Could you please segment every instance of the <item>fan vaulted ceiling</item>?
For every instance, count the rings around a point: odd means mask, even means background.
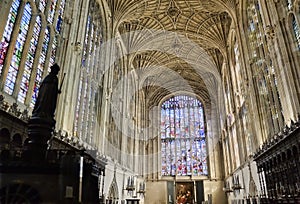
[[[207,107],[211,106],[212,101],[217,102],[218,92],[217,90],[220,85],[220,71],[226,51],[229,30],[232,22],[232,18],[235,8],[235,0],[107,0],[107,4],[111,11],[114,32],[119,32],[123,43],[131,57],[131,66],[135,69],[146,95],[149,102],[148,106],[157,105],[165,97],[171,94],[182,92],[187,92],[195,94],[200,97]]]

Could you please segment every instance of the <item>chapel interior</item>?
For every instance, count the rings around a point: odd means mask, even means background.
[[[300,0],[44,0],[2,0],[0,7],[0,203],[85,203],[120,204],[217,204],[300,203]],[[58,94],[51,127],[39,119],[32,120],[33,110],[38,100],[41,85],[53,66],[58,64]],[[50,98],[42,103],[50,106]],[[29,145],[33,141],[37,141],[34,147]]]

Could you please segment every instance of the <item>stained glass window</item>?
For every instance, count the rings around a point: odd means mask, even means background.
[[[200,101],[193,97],[187,96],[175,96],[164,102],[161,108],[161,145],[162,167],[162,175],[165,176],[175,175],[179,176],[190,175],[198,176],[203,175],[207,175],[207,164],[206,141],[205,136],[204,113],[203,107]]]
[[[76,108],[74,126],[74,134],[78,135],[80,139],[90,144],[93,140],[93,132],[89,131],[94,128],[96,114],[95,107],[98,102],[98,87],[103,83],[97,80],[99,76],[93,73],[97,73],[99,69],[99,66],[95,66],[100,63],[99,56],[100,45],[99,40],[97,41],[102,30],[100,25],[96,23],[92,23],[96,13],[99,14],[100,10],[96,12],[92,9],[98,8],[96,1],[90,1],[89,10],[86,23],[85,30],[85,35],[82,56],[81,60],[82,64],[82,69],[81,69],[77,103]]]
[[[31,8],[30,3],[26,3],[20,25],[19,33],[17,37],[16,43],[13,54],[10,66],[9,68],[4,90],[5,92],[11,95],[13,92],[17,75],[20,64],[21,59],[24,46],[26,39],[29,26],[31,18]]]
[[[43,75],[44,71],[45,62],[48,48],[50,39],[50,34],[48,26],[45,30],[45,34],[43,43],[42,48],[40,55],[40,56],[37,69],[37,73],[36,78],[34,83],[32,99],[31,103],[31,107],[33,107],[36,101],[38,93],[38,88],[39,90],[40,83],[42,80]]]
[[[286,5],[289,11],[290,10],[292,9],[292,5],[293,5],[291,0],[286,0]]]
[[[34,59],[36,52],[36,50],[40,33],[41,29],[41,20],[40,16],[37,16],[36,21],[34,25],[33,35],[31,40],[30,43],[29,52],[28,50],[27,58],[25,63],[25,67],[20,86],[20,91],[18,97],[18,101],[22,102],[23,104],[25,101],[26,95],[28,91],[29,83],[30,78],[33,66]]]
[[[50,7],[50,9],[48,11],[48,16],[47,21],[51,24],[53,23],[55,11],[56,9],[57,0],[51,0]]]
[[[267,125],[270,127],[264,129],[264,133],[262,136],[264,141],[268,136],[268,135],[272,135],[276,132],[280,131],[280,127],[283,123],[282,106],[280,100],[278,89],[276,81],[277,81],[275,72],[276,66],[275,68],[268,54],[272,52],[268,48],[267,44],[268,39],[264,37],[264,30],[262,30],[263,24],[262,20],[261,9],[257,0],[251,0],[248,5],[247,12],[248,21],[249,27],[249,51],[251,54],[251,69],[253,77],[253,81],[255,85],[256,92],[259,93],[257,102],[260,107],[260,111],[264,113],[262,117],[264,117],[264,121],[267,121],[261,126]]]
[[[64,10],[65,4],[65,0],[61,0],[59,9],[58,14],[58,16],[56,26],[56,31],[59,33],[61,30],[63,19]]]
[[[90,16],[88,16],[86,28],[85,42],[84,45],[83,50],[82,65],[83,66],[85,67],[86,66],[87,54],[88,44],[90,43],[88,43],[91,26],[90,20]]]
[[[56,35],[53,39],[52,45],[52,49],[50,58],[50,62],[48,70],[50,73],[50,67],[54,64],[56,56],[57,42],[57,37]]]
[[[292,23],[294,34],[296,41],[298,49],[300,49],[300,32],[299,27],[297,23],[294,15],[292,15]]]
[[[20,4],[20,0],[14,0],[10,9],[7,22],[4,31],[3,36],[0,43],[0,74],[2,73],[2,69],[4,64],[4,62],[7,52],[8,48],[11,38],[12,32],[14,28],[17,15]]]
[[[46,0],[39,0],[39,7],[38,7],[41,12],[44,13],[46,5]]]

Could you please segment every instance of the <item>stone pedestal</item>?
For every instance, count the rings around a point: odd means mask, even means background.
[[[39,159],[43,160],[45,158],[45,154],[47,150],[48,145],[47,143],[50,138],[51,138],[53,130],[54,130],[55,124],[56,121],[53,119],[49,120],[44,118],[34,117],[33,117],[29,120],[28,125],[28,141],[26,145],[25,143],[27,151],[30,155],[29,157],[34,160]]]

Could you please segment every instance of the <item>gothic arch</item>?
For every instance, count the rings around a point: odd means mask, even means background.
[[[107,199],[111,202],[108,202],[112,204],[118,203],[117,202],[119,198],[119,194],[118,187],[115,176],[114,177],[114,178],[109,188]]]

